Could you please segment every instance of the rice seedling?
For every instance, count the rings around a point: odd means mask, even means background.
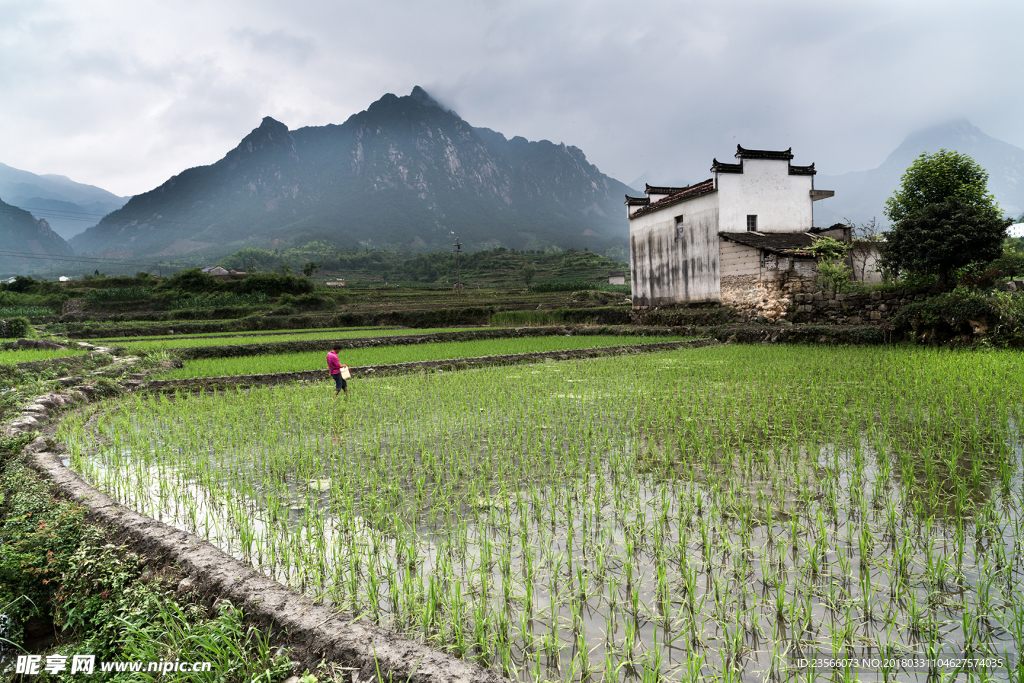
[[[424,335],[425,334],[459,332],[477,328],[392,329],[380,328],[360,329],[309,330],[283,334],[279,332],[242,334],[236,333],[188,335],[177,335],[173,337],[139,338],[112,338],[95,340],[96,343],[116,343],[127,347],[134,352],[187,348],[233,345],[269,344],[281,342],[324,340],[326,342],[347,339]]]
[[[86,351],[78,348],[70,348],[66,349],[0,349],[0,363],[5,364],[12,363],[18,363],[45,360],[85,355]]]
[[[418,344],[409,346],[389,346],[346,350],[340,355],[348,366],[359,366],[434,360],[467,358],[480,356],[596,348],[610,346],[647,344],[681,340],[683,337],[649,337],[598,335],[518,338]],[[317,370],[325,368],[324,352],[314,352],[207,359],[188,361],[183,368],[162,373],[161,377],[171,379]],[[572,391],[571,383],[566,389]]]
[[[340,404],[312,385],[188,395],[129,395],[66,417],[57,436],[70,448],[73,467],[118,500],[154,517],[201,535],[277,580],[402,633],[483,663],[520,680],[770,680],[854,679],[858,670],[796,669],[799,657],[943,656],[971,652],[1005,659],[1005,666],[983,675],[1013,681],[1024,632],[1022,570],[1024,475],[1021,469],[1024,357],[1013,352],[965,353],[907,349],[729,347],[365,380],[356,400]],[[888,664],[879,680],[912,680],[919,673]]]

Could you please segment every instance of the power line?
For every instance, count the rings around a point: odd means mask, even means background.
[[[60,255],[42,254],[31,252],[23,252],[4,250],[0,250],[0,256],[9,256],[17,258],[57,261],[88,263],[98,265],[128,265],[144,267],[158,267],[162,264],[166,264],[169,267],[189,267],[182,264],[177,264],[165,261],[145,263],[118,260],[110,258],[98,257],[69,257]]]
[[[63,209],[42,207],[29,207],[13,205],[9,205],[30,212],[48,212],[64,214],[70,214],[76,216],[96,217],[101,218],[113,212],[109,212],[106,214],[101,214]],[[84,218],[80,220],[85,220]]]
[[[81,216],[90,216],[92,218],[68,216],[52,213],[57,210],[37,209],[38,214],[22,207],[8,205],[11,207],[0,207],[0,213],[6,213],[12,215],[19,215],[18,211],[12,211],[11,208],[29,213],[33,217],[48,219],[49,218],[59,218],[63,220],[74,220],[98,224],[110,214],[103,215],[82,213]],[[116,221],[112,220],[104,222],[104,226],[111,226],[130,227],[145,222],[146,227],[160,229],[201,230],[205,229],[192,224],[161,218],[156,218],[152,222],[135,219],[128,221]]]

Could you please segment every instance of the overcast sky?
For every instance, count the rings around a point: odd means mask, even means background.
[[[405,96],[417,83],[472,124],[515,135],[576,145],[604,172],[628,183],[647,171],[652,179],[702,181],[713,157],[730,158],[738,142],[750,148],[793,148],[796,164],[815,163],[824,175],[875,167],[912,130],[964,116],[990,135],[1024,148],[1024,1],[771,2],[767,0],[621,3],[596,0],[392,2],[217,0],[192,1],[0,0],[0,163],[37,173],[57,173],[125,196],[147,191],[185,168],[216,162],[268,114],[292,128],[342,122],[387,92]]]

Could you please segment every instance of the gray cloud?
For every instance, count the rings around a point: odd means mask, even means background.
[[[1020,2],[847,2],[735,0],[712,3],[658,1],[633,6],[604,0],[490,2],[459,0],[431,3],[314,1],[291,7],[271,0],[165,4],[144,0],[117,8],[98,2],[0,0],[0,82],[6,105],[0,112],[0,162],[40,173],[59,173],[124,194],[146,191],[184,168],[216,161],[267,114],[293,127],[341,122],[387,92],[405,94],[418,83],[473,124],[505,133],[578,145],[601,170],[627,182],[645,172],[668,182],[703,180],[712,157],[728,158],[738,142],[750,147],[793,147],[799,164],[814,162],[827,174],[874,167],[911,131],[952,117],[966,117],[989,134],[1024,148],[1024,93],[1020,87],[1024,53],[1016,46],[1024,10]]]
[[[272,58],[282,58],[300,66],[304,64],[317,53],[316,43],[312,39],[295,36],[282,29],[277,29],[267,32],[261,32],[250,28],[233,30],[231,34],[238,40],[249,46],[253,51]]]

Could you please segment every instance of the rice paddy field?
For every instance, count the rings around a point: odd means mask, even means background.
[[[214,336],[206,335],[182,335],[169,338],[165,336],[149,340],[144,338],[95,340],[97,344],[106,342],[126,347],[134,351],[151,351],[210,346],[260,344],[295,341],[318,340],[332,341],[344,339],[378,337],[418,335],[464,331],[477,328],[390,329],[378,328],[364,328],[357,330],[316,330],[285,334],[278,332],[266,334],[255,333],[244,335],[235,334]]]
[[[68,349],[0,349],[0,363],[17,363],[52,359],[83,355],[87,353],[86,351],[78,348],[70,348]]]
[[[684,340],[680,336],[646,337],[611,335],[575,336],[533,337],[430,343],[402,346],[386,346],[344,350],[338,354],[341,362],[353,367],[372,365],[434,360],[467,358],[483,356],[595,348],[601,347],[658,343]],[[195,360],[186,361],[183,368],[168,371],[158,376],[163,379],[193,378],[317,370],[326,368],[325,355],[329,345],[325,343],[324,351]]]
[[[325,386],[297,385],[212,394],[129,395],[65,418],[57,435],[69,448],[71,466],[124,504],[208,539],[281,582],[372,621],[526,681],[1022,680],[1017,657],[1024,639],[1022,421],[1024,355],[1008,352],[943,352],[905,348],[721,346],[705,349],[359,381],[352,400],[333,400]]]

